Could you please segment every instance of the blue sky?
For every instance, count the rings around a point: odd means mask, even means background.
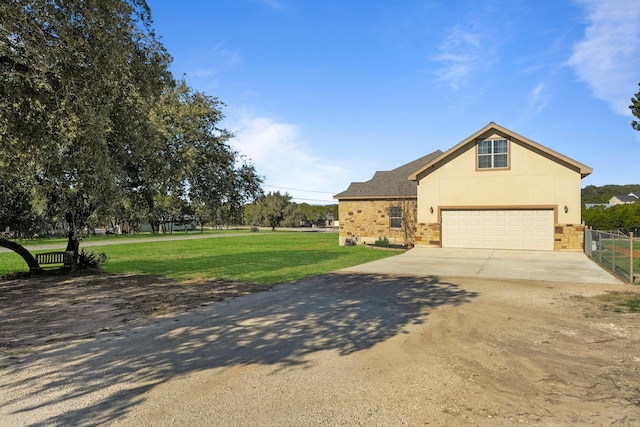
[[[232,145],[252,160],[260,174],[265,175],[265,191],[289,192],[295,201],[316,204],[335,202],[331,196],[345,189],[351,181],[367,181],[376,170],[389,170],[439,149],[446,150],[493,121],[593,168],[593,174],[583,180],[582,185],[640,184],[640,133],[630,127],[632,117],[628,108],[640,82],[640,0],[485,0],[420,1],[416,0],[148,0],[157,34],[174,59],[172,71],[195,89],[217,97],[226,104],[224,126],[236,132]]]

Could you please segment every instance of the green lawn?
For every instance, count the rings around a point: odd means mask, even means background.
[[[615,239],[615,249],[613,239],[602,239],[602,250],[592,254],[593,259],[601,263],[606,268],[612,271],[615,263],[615,273],[621,275],[628,277],[630,272],[630,247],[629,242],[622,239]],[[640,257],[634,255],[634,264],[633,269],[635,273],[640,273]],[[634,250],[640,250],[640,242],[634,241]]]
[[[377,250],[365,247],[338,247],[338,235],[333,233],[283,232],[262,232],[239,236],[177,241],[159,240],[155,242],[92,247],[86,250],[106,253],[109,259],[102,269],[108,273],[158,274],[181,281],[216,278],[263,284],[283,283],[333,271],[350,266],[398,254],[394,251]],[[0,253],[0,274],[27,270],[20,257],[13,253]]]
[[[172,233],[156,233],[144,232],[132,234],[110,235],[89,235],[84,238],[83,242],[124,241],[140,239],[169,239],[174,236],[183,236],[207,234],[207,235],[218,234],[228,234],[249,233],[249,228],[232,228],[234,229],[213,230],[207,229],[202,232],[199,230],[191,230],[187,232],[181,231],[175,231]],[[56,244],[63,245],[67,243],[67,238],[58,237],[54,238],[18,239],[14,241],[26,247],[45,245],[54,245]]]

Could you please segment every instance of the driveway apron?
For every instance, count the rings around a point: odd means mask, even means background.
[[[353,273],[430,276],[473,277],[488,279],[513,279],[578,283],[623,284],[622,282],[587,257],[584,253],[576,252],[529,251],[515,250],[461,249],[417,247],[400,255],[344,269],[343,271]]]

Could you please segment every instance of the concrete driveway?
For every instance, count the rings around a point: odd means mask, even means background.
[[[348,272],[401,275],[467,277],[548,281],[576,283],[622,284],[621,281],[592,261],[582,252],[568,252],[468,249],[460,249],[417,247],[400,255],[348,268],[343,270]]]

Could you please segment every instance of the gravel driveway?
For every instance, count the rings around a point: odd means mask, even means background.
[[[0,380],[0,424],[7,425],[326,425],[456,425],[569,424],[632,425],[640,423],[640,333],[637,316],[602,311],[597,296],[613,291],[637,289],[610,282],[596,284],[426,275],[422,276],[355,271],[349,269],[194,309],[188,312],[147,318],[110,327],[91,336],[13,349],[19,362],[4,367]]]

